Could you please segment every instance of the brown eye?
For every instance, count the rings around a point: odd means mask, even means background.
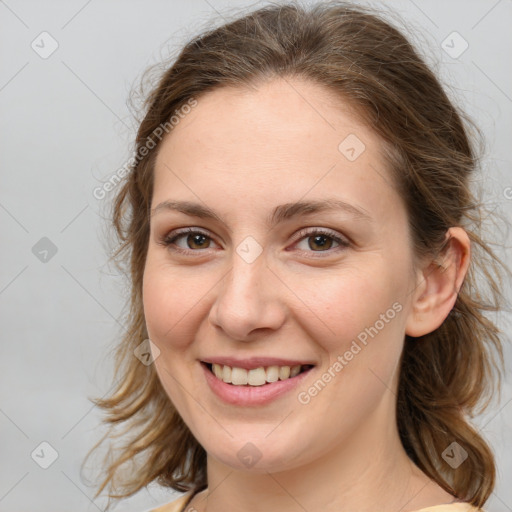
[[[189,229],[167,235],[159,242],[173,251],[187,253],[198,252],[202,252],[202,250],[209,249],[211,245],[212,238],[205,233],[192,229]],[[176,242],[182,239],[186,242],[179,243]]]
[[[207,248],[209,247],[205,246],[205,242],[208,238],[207,236],[202,234],[203,233],[198,233],[196,234],[190,234],[186,235],[186,239],[188,248],[193,249],[202,249]],[[179,235],[176,239],[180,239]]]
[[[300,239],[298,243],[299,249],[305,252],[323,252],[331,254],[350,246],[349,241],[341,237],[335,232],[324,229],[314,229],[309,231],[304,230],[299,233]],[[307,240],[307,247],[300,248],[300,244]],[[333,243],[338,245],[333,247]]]
[[[331,248],[333,241],[332,237],[329,237],[325,235],[315,235],[317,236],[308,237],[309,242],[308,243],[309,248],[316,251],[318,247],[320,251]]]

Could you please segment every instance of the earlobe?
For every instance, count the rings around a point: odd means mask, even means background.
[[[460,227],[452,227],[447,230],[446,237],[446,245],[441,255],[427,263],[420,273],[418,283],[413,293],[413,297],[409,316],[407,320],[405,333],[412,337],[418,337],[432,332],[440,326],[453,308],[469,267],[470,259],[470,240],[465,230]]]

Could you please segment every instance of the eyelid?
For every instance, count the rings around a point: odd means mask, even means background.
[[[311,227],[304,228],[298,231],[294,237],[298,241],[305,237],[310,236],[314,234],[321,234],[333,238],[341,244],[348,245],[352,243],[350,239],[346,236],[341,234],[336,231],[329,228],[321,227],[309,226]]]
[[[331,250],[321,251],[300,251],[303,253],[307,254],[309,258],[326,258],[335,255],[344,250],[345,250],[353,245],[352,241],[347,237],[329,228],[319,227],[308,227],[300,230],[294,237],[296,239],[293,245],[295,245],[303,240],[316,235],[325,236],[335,241],[339,245]]]

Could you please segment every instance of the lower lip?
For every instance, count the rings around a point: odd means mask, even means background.
[[[264,405],[291,391],[307,377],[313,368],[307,370],[292,378],[281,381],[280,380],[260,386],[238,386],[226,383],[216,377],[209,369],[205,363],[200,363],[204,373],[207,382],[213,392],[226,403],[239,406],[247,406]]]

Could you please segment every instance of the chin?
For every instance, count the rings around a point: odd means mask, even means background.
[[[294,469],[306,463],[302,442],[298,441],[290,442],[283,442],[279,439],[266,438],[255,438],[251,441],[249,437],[245,438],[232,437],[229,442],[224,439],[218,443],[212,443],[212,438],[209,438],[209,443],[203,444],[208,456],[213,458],[222,464],[238,471],[245,471],[257,474],[274,473]],[[297,450],[298,445],[302,448]],[[222,450],[218,451],[221,445]],[[211,451],[209,445],[212,444]]]

